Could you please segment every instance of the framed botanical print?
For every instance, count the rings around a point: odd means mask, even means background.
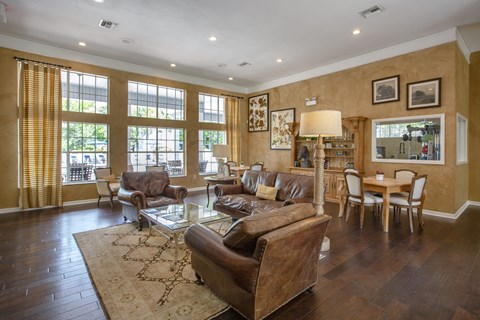
[[[433,79],[410,83],[407,84],[407,110],[422,108],[436,107],[440,107],[441,97],[441,78]]]
[[[248,131],[251,132],[264,131],[268,131],[268,115],[269,101],[269,97],[268,92],[259,96],[249,97],[248,102]]]
[[[399,75],[375,80],[372,81],[372,104],[378,104],[396,101],[399,101],[400,98],[399,93]]]
[[[271,111],[270,116],[270,148],[273,150],[290,150],[292,145],[291,137],[291,133],[289,127],[289,123],[295,122],[295,108]]]

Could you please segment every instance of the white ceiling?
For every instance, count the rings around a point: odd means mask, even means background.
[[[64,57],[72,60],[84,56],[110,58],[140,69],[144,67],[161,71],[169,78],[191,79],[195,82],[218,83],[248,92],[269,84],[273,84],[280,79],[294,78],[298,75],[308,76],[310,71],[339,63],[414,41],[428,45],[428,38],[456,27],[480,22],[480,0],[350,0],[294,0],[245,0],[241,1],[221,0],[104,0],[103,4],[88,0],[0,0],[6,4],[6,23],[0,22],[0,34],[5,36],[0,46],[5,46],[6,39],[27,40],[30,47],[36,47],[32,43],[46,45],[63,53]],[[466,26],[458,30],[465,30],[465,45],[471,52],[480,49],[480,32],[478,27]],[[385,8],[384,13],[365,19],[357,13],[377,4]],[[107,19],[119,24],[115,30],[98,28],[100,19]],[[357,27],[363,32],[358,36],[353,36],[351,31]],[[214,43],[207,39],[213,34],[219,39]],[[87,47],[78,47],[78,41],[86,41]],[[134,44],[125,44],[122,39],[132,39]],[[281,64],[274,61],[280,57],[284,60]],[[243,62],[249,62],[248,66],[238,66]],[[172,69],[169,63],[174,63],[178,66]]]

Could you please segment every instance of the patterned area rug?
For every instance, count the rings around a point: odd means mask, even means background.
[[[132,223],[97,230],[74,234],[87,265],[96,288],[111,319],[196,319],[201,320],[210,318],[228,309],[228,305],[215,296],[208,288],[194,284],[195,276],[190,264],[190,252],[183,244],[179,252],[179,261],[175,270],[170,271],[170,265],[174,257],[174,250],[173,243],[161,236],[154,233],[150,236],[147,228],[140,232],[136,230]]]

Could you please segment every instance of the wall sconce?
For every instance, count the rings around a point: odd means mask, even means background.
[[[306,97],[305,102],[306,106],[313,106],[317,104],[317,100],[316,96],[312,96],[312,98],[311,99],[307,98]]]

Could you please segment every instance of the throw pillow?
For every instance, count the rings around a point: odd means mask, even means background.
[[[223,238],[223,242],[227,247],[252,251],[255,249],[256,243],[258,238],[263,235],[274,230],[315,215],[317,214],[312,204],[303,203],[301,204],[296,204],[267,212],[262,212],[239,219],[229,228]]]
[[[116,178],[114,174],[111,174],[111,175],[100,177],[100,179],[108,180],[110,182],[116,182]]]
[[[278,189],[274,187],[270,187],[260,184],[259,183],[258,188],[256,193],[256,197],[267,200],[275,200],[277,195]]]

